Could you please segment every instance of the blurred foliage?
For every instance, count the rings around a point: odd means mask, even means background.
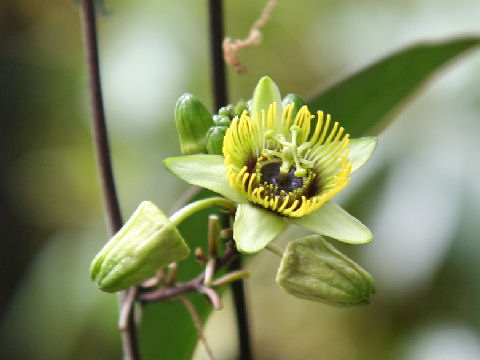
[[[480,44],[480,38],[468,37],[433,43],[434,42],[412,45],[377,62],[365,69],[330,87],[309,101],[309,106],[314,109],[322,109],[328,113],[335,114],[335,120],[341,123],[348,131],[352,137],[356,137],[368,135],[376,135],[388,125],[388,120],[399,106],[415,95],[419,88],[441,68],[452,59]]]
[[[380,145],[371,163],[357,175],[339,199],[372,229],[377,239],[363,248],[341,247],[376,277],[378,290],[370,306],[350,310],[336,309],[288,297],[274,282],[278,259],[267,252],[258,255],[251,260],[252,279],[247,280],[256,356],[262,359],[337,359],[478,359],[480,355],[480,273],[476,267],[480,260],[479,230],[480,194],[478,158],[480,58],[475,53],[422,93],[381,136]],[[100,293],[88,279],[88,263],[108,238],[103,221],[102,207],[91,142],[86,82],[78,13],[74,2],[61,0],[0,2],[0,72],[1,86],[0,149],[0,218],[2,250],[0,254],[0,358],[58,359],[120,358],[120,347],[116,324],[116,296]],[[180,153],[174,127],[173,112],[176,99],[184,92],[193,92],[207,104],[211,99],[205,2],[127,1],[111,0],[107,2],[108,16],[99,19],[100,42],[104,91],[116,178],[124,215],[128,217],[141,200],[151,200],[167,211],[187,187],[162,168],[162,158]],[[478,32],[479,1],[415,0],[322,1],[307,0],[300,2],[279,1],[260,46],[245,50],[239,55],[249,72],[241,77],[229,71],[231,101],[248,98],[259,77],[268,73],[285,93],[294,92],[310,99],[318,86],[324,87],[387,54],[427,38],[458,38],[465,33]],[[163,345],[182,338],[185,342],[183,357],[187,357],[195,341],[194,327],[184,307],[176,302],[145,307],[141,332],[146,358],[156,358]],[[231,307],[226,297],[224,310],[213,315],[205,332],[215,355],[221,359],[235,359],[236,346]],[[226,2],[226,35],[243,38],[264,4],[253,0]],[[204,319],[207,309],[203,297],[191,296]],[[332,117],[341,120],[339,113],[348,108],[349,99],[341,99]],[[283,242],[302,233],[294,227],[283,238]],[[364,101],[375,103],[378,99],[375,93]],[[205,358],[200,346],[195,357]],[[441,64],[449,56],[433,58]],[[182,271],[196,271],[193,266]]]

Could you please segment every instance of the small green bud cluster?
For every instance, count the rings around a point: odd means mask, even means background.
[[[211,154],[222,155],[223,141],[226,132],[231,123],[234,118],[241,115],[243,111],[247,110],[247,105],[245,101],[241,100],[235,105],[230,104],[220,108],[218,114],[214,114],[212,118],[215,125],[208,130],[207,135],[207,153]]]
[[[251,112],[252,100],[246,101],[242,100],[238,101],[236,105],[229,104],[220,108],[217,114],[211,115],[206,106],[193,94],[186,93],[181,96],[177,102],[175,110],[175,121],[180,140],[181,150],[184,155],[199,153],[205,153],[218,155],[222,155],[223,141],[226,132],[234,118],[241,115],[245,110]],[[303,99],[295,94],[287,94],[282,102],[284,107],[289,104],[294,103],[293,117],[305,103]],[[276,86],[274,87],[268,77],[263,80],[264,85],[270,92],[277,93]],[[261,88],[257,93],[258,97],[266,91]]]
[[[235,105],[230,104],[220,108],[218,114],[211,115],[206,106],[193,94],[186,93],[181,96],[177,102],[175,110],[175,118],[176,126],[180,141],[181,148],[181,152],[186,155],[198,153],[204,153],[222,155],[223,139],[226,132],[232,121],[236,116],[240,116],[242,112],[248,109],[246,101],[241,100]]]

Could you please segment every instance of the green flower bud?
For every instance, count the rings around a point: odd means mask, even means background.
[[[294,296],[301,298],[338,306],[352,306],[369,304],[369,296],[375,292],[375,287],[373,277],[353,261],[336,249],[319,235],[313,235],[290,242],[283,256],[277,274],[276,280],[283,289]]]
[[[228,117],[224,115],[213,115],[213,121],[216,127],[217,126],[224,126],[229,127],[231,123],[231,119]],[[208,138],[208,135],[207,136]]]
[[[143,201],[135,212],[120,230],[109,241],[97,255],[92,262],[90,268],[90,274],[91,278],[101,290],[108,292],[116,292],[138,284],[152,276],[155,272],[171,263],[185,259],[188,255],[190,250],[179,232],[159,208],[149,201]]]
[[[234,109],[233,105],[229,104],[225,106],[224,106],[219,109],[218,114],[221,115],[225,116],[231,119],[232,118],[234,117]]]
[[[306,105],[305,101],[299,96],[296,94],[290,93],[285,96],[282,102],[284,108],[288,105],[292,103],[294,103],[295,104],[292,112],[292,118],[295,118],[296,114],[297,114],[301,107]]]
[[[237,116],[239,116],[240,117],[243,112],[243,111],[248,110],[247,102],[244,100],[239,100],[235,106],[234,109],[234,117]]]
[[[250,112],[250,117],[254,119],[258,116],[261,118],[262,110],[268,113],[269,108],[271,104],[276,103],[277,105],[276,112],[277,110],[277,121],[279,125],[280,123],[283,110],[281,101],[281,97],[280,92],[277,85],[273,81],[270,77],[264,75],[259,81],[254,91],[253,96],[251,101]]]
[[[181,151],[183,154],[206,153],[206,134],[209,128],[214,125],[211,114],[202,102],[194,95],[186,93],[181,96],[177,102],[175,110],[175,119],[177,131],[180,139]]]
[[[228,129],[228,126],[215,126],[211,127],[207,133],[207,150],[208,154],[222,155],[223,142],[225,134]]]

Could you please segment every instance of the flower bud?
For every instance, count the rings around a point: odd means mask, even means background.
[[[238,116],[240,117],[243,112],[243,111],[248,110],[248,106],[246,101],[244,100],[239,100],[235,106],[234,109],[234,116]]]
[[[250,116],[255,119],[258,116],[261,120],[262,113],[262,109],[267,115],[270,104],[277,103],[277,121],[280,125],[283,109],[282,108],[280,92],[277,85],[273,81],[270,77],[264,75],[259,81],[254,91],[253,96],[251,100],[250,111]]]
[[[181,96],[177,102],[175,110],[175,119],[177,131],[180,139],[181,151],[183,154],[206,153],[206,134],[209,128],[214,125],[211,114],[202,102],[194,95],[186,93]]]
[[[217,126],[224,126],[229,127],[231,124],[231,119],[228,117],[224,115],[213,115],[213,121],[216,127]],[[208,138],[208,133],[207,136]]]
[[[373,277],[353,261],[336,249],[319,235],[313,235],[290,242],[283,256],[277,274],[276,280],[283,289],[294,296],[301,298],[338,306],[352,306],[369,304],[369,296],[375,292],[375,287]]]
[[[143,201],[135,212],[120,230],[110,240],[97,255],[90,265],[90,276],[100,289],[107,292],[116,292],[137,284],[153,276],[155,272],[171,263],[185,259],[188,255],[190,250],[179,232],[159,208],[149,201]]]
[[[228,126],[215,126],[211,127],[207,133],[207,150],[208,154],[222,155],[223,141],[225,134],[228,129]]]
[[[218,112],[219,115],[225,116],[231,119],[234,117],[234,108],[232,104],[228,104],[228,105],[221,107]]]
[[[291,115],[294,120],[296,116],[301,107],[306,105],[305,101],[299,96],[296,94],[291,93],[286,95],[282,101],[282,104],[284,108],[288,105],[292,103],[294,103],[295,104]]]

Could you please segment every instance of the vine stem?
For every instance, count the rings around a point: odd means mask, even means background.
[[[224,63],[222,46],[224,34],[223,25],[223,0],[209,0],[210,36],[210,48],[212,72],[212,79],[214,103],[214,108],[217,112],[220,107],[224,106],[228,103],[228,99],[226,75],[225,63]]]
[[[283,257],[284,251],[281,247],[272,243],[268,243],[265,248],[268,250],[281,258]]]
[[[223,57],[223,51],[222,46],[224,34],[223,27],[223,4],[222,0],[208,0],[209,5],[210,45],[214,107],[216,111],[221,107],[228,103],[227,85],[225,65]],[[242,360],[248,360],[252,359],[252,354],[249,330],[248,314],[244,288],[243,280],[232,282],[232,290],[233,294],[240,351],[239,358]],[[240,256],[238,256],[230,266],[230,271],[236,271],[241,270],[242,266]],[[229,227],[230,219],[229,214],[223,214],[222,219],[223,227]]]
[[[110,154],[101,87],[99,59],[96,24],[95,8],[92,0],[80,0],[82,28],[89,81],[89,89],[91,105],[95,151],[105,207],[105,215],[108,227],[111,235],[115,234],[122,226],[122,221],[118,199],[116,191]],[[126,360],[139,360],[140,356],[133,310],[132,307],[126,316],[126,321],[121,331],[124,356]],[[123,313],[125,304],[129,298],[129,289],[119,293],[120,308]]]
[[[213,197],[205,199],[196,201],[187,205],[176,212],[172,215],[169,219],[174,226],[178,227],[179,224],[192,215],[197,212],[210,207],[217,206],[226,208],[232,211],[236,211],[236,204],[230,200],[222,197]]]

